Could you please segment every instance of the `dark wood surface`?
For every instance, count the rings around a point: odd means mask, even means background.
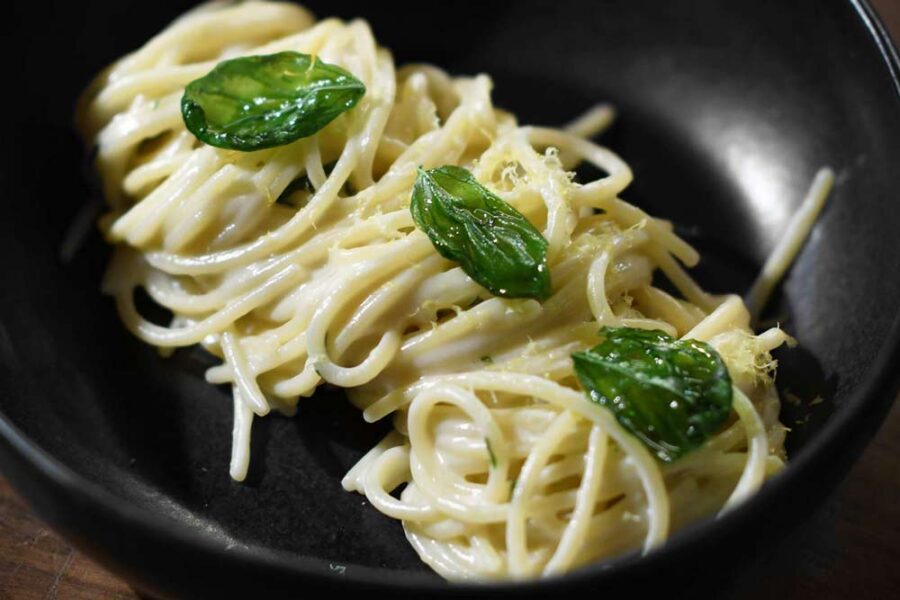
[[[737,596],[741,598],[839,599],[844,598],[863,599],[900,598],[900,566],[895,565],[900,552],[900,403],[896,403],[880,432],[839,491],[809,522],[744,577]],[[0,477],[0,598],[12,600],[79,599],[130,599],[139,597],[126,584],[97,565],[69,545],[41,523],[4,480]],[[900,0],[872,0],[895,39],[900,39]]]

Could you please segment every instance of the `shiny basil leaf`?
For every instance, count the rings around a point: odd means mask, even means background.
[[[471,278],[495,295],[510,298],[526,298],[545,299],[551,294],[551,283],[547,257],[547,243],[538,230],[519,212],[480,184],[468,170],[454,166],[444,166],[426,171],[419,169],[411,200],[411,212],[416,225],[427,234],[434,246],[441,255],[458,263]]]
[[[611,410],[621,425],[636,436],[664,462],[670,462],[699,447],[726,422],[732,407],[732,383],[726,367],[719,354],[707,344],[696,340],[678,340],[658,330],[650,331],[624,327],[616,328],[606,327],[600,332],[606,339],[590,350],[573,354],[575,372],[582,386],[591,400]]]
[[[289,51],[270,55],[241,57],[219,63],[211,72],[187,85],[181,103],[182,116],[186,126],[198,139],[212,146],[243,151],[250,151],[284,145],[317,132],[341,114],[355,106],[365,92],[365,86],[351,74],[341,68],[305,54]]]

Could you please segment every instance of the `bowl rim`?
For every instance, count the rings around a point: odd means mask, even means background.
[[[3,473],[32,506],[36,503],[24,488],[45,488],[66,494],[73,504],[100,509],[110,522],[117,523],[133,537],[164,542],[181,552],[186,551],[214,559],[220,567],[238,566],[258,572],[269,572],[316,584],[353,586],[407,592],[448,594],[545,592],[602,580],[606,577],[653,570],[669,558],[713,537],[723,537],[756,519],[763,508],[786,494],[799,473],[810,471],[836,457],[851,439],[869,443],[893,403],[900,383],[900,370],[891,368],[900,363],[900,313],[899,309],[866,379],[850,393],[842,410],[831,417],[820,432],[794,457],[783,472],[772,479],[750,499],[720,518],[706,519],[672,534],[663,546],[644,555],[636,552],[583,567],[568,573],[534,580],[489,582],[446,582],[432,573],[403,571],[352,564],[352,574],[344,575],[327,559],[298,555],[257,546],[236,546],[228,548],[195,529],[185,529],[173,520],[131,503],[65,465],[22,432],[6,414],[0,411],[0,460],[5,468]],[[894,88],[894,99],[900,109],[900,55],[884,25],[868,0],[846,0],[864,25]],[[863,425],[873,410],[880,411],[877,426],[867,431]],[[99,558],[99,563],[121,573],[124,567],[114,560]],[[50,513],[37,507],[34,512],[52,524],[59,524]],[[18,478],[15,471],[28,472],[29,484]],[[95,557],[100,553],[87,550],[87,554]],[[858,444],[857,457],[864,444]],[[130,582],[139,578],[125,576]],[[72,545],[82,547],[78,539]]]

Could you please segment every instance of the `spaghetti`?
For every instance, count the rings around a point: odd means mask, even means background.
[[[391,417],[395,429],[346,473],[344,488],[366,495],[376,509],[402,523],[409,541],[427,565],[446,578],[525,578],[560,573],[634,548],[656,548],[675,529],[738,504],[783,466],[785,428],[781,426],[770,351],[790,339],[779,328],[753,334],[748,310],[739,297],[707,295],[684,270],[700,260],[696,251],[672,232],[672,226],[620,198],[633,176],[621,158],[588,140],[614,117],[610,107],[599,107],[564,130],[525,126],[492,105],[488,76],[452,77],[432,66],[410,65],[397,69],[388,51],[377,45],[365,21],[314,20],[304,9],[287,3],[247,2],[235,5],[206,4],[180,18],[139,50],[109,67],[86,92],[77,114],[83,137],[98,146],[96,161],[110,207],[100,226],[115,250],[102,289],[114,298],[124,324],[139,338],[162,349],[199,344],[223,361],[205,374],[210,383],[231,385],[235,404],[231,477],[241,481],[247,473],[252,419],[275,410],[287,416],[324,381],[343,387],[368,422]],[[570,355],[594,345],[601,325],[650,329],[707,342],[722,356],[734,384],[734,411],[726,425],[699,449],[668,465],[659,461],[605,409],[589,401],[578,388]],[[356,106],[313,135],[279,147],[243,153],[204,145],[185,128],[178,106],[185,87],[224,59],[284,51],[304,52],[347,70],[364,83],[367,92]],[[410,216],[409,204],[417,167],[466,166],[478,181],[526,217],[544,236],[554,289],[545,301],[495,297],[437,251]],[[174,315],[169,325],[158,325],[140,314],[133,298],[139,288]],[[598,180],[578,184],[570,171],[584,161],[606,173]],[[652,285],[657,270],[678,290],[680,298]]]

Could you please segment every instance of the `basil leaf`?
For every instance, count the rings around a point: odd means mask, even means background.
[[[351,74],[337,66],[326,63],[308,55],[295,52],[282,52],[277,54],[242,57],[219,63],[210,73],[188,84],[181,101],[182,116],[186,126],[198,139],[212,146],[243,151],[250,151],[284,145],[317,132],[341,114],[356,105],[365,92],[365,86]]]
[[[572,354],[576,375],[591,400],[611,410],[621,425],[635,435],[664,462],[670,462],[699,447],[725,423],[732,408],[732,383],[727,369],[719,354],[707,344],[696,340],[677,340],[658,330],[650,331],[624,327],[618,328],[604,327],[601,333],[606,339],[590,350]]]
[[[439,254],[458,263],[471,278],[495,295],[510,298],[527,298],[546,299],[551,293],[551,283],[547,257],[547,243],[538,230],[519,212],[480,184],[468,170],[454,166],[445,166],[427,171],[419,169],[411,200],[411,212],[416,225],[427,234]]]

